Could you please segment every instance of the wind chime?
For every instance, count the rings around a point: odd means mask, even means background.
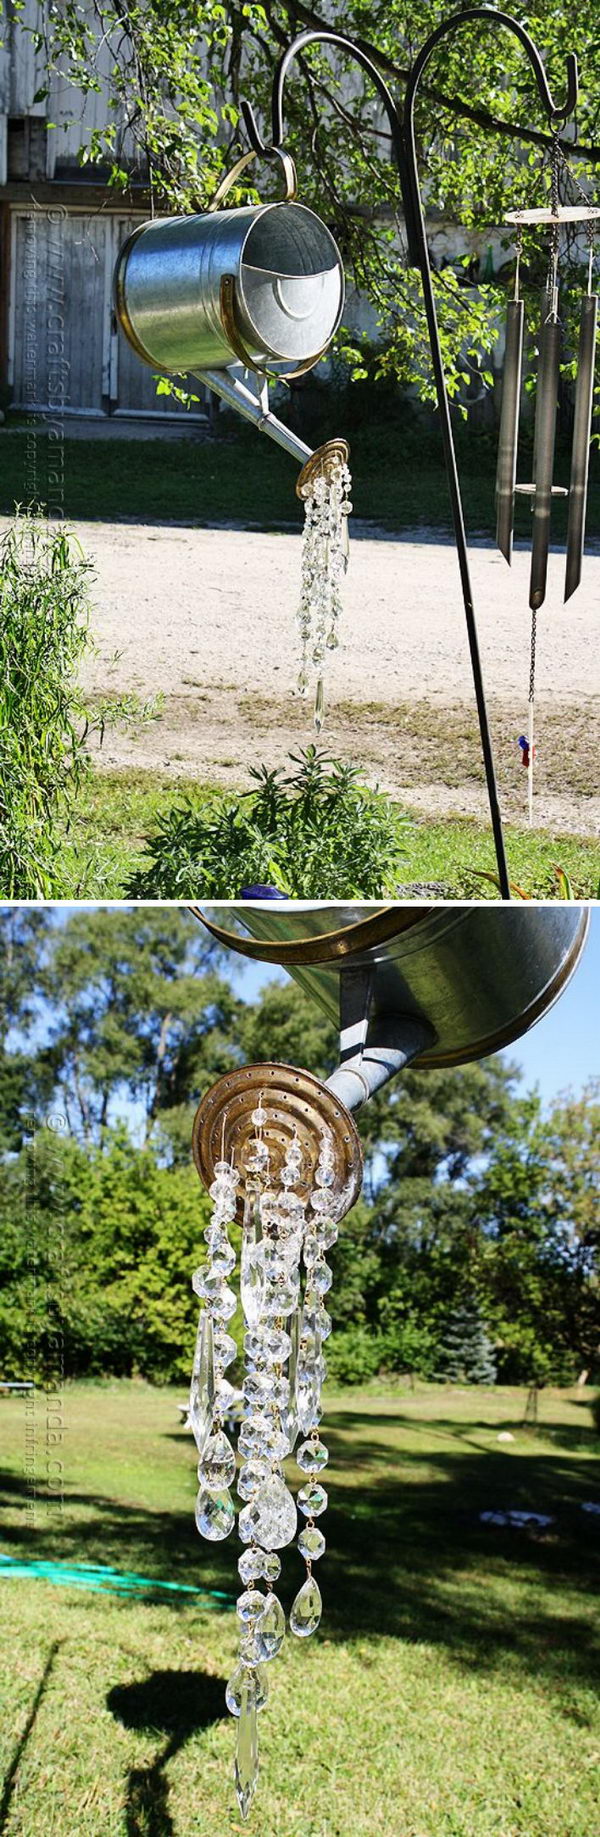
[[[284,1066],[264,1064],[229,1075],[213,1087],[199,1109],[194,1126],[194,1157],[214,1207],[205,1235],[207,1255],[192,1284],[201,1304],[190,1394],[190,1419],[198,1454],[197,1529],[210,1542],[222,1541],[235,1529],[236,1513],[231,1490],[234,1480],[241,1502],[236,1526],[244,1547],[237,1563],[242,1591],[238,1598],[239,1656],[226,1690],[226,1705],[237,1720],[235,1785],[242,1818],[246,1819],[256,1787],[259,1767],[258,1718],[268,1695],[267,1667],[283,1647],[287,1621],[276,1588],[282,1567],[279,1552],[295,1541],[306,1571],[289,1614],[290,1633],[303,1640],[316,1632],[322,1613],[321,1592],[313,1570],[326,1548],[319,1522],[328,1502],[322,1479],[329,1453],[320,1436],[321,1388],[327,1370],[322,1350],[332,1327],[325,1300],[333,1277],[325,1256],[337,1239],[339,1222],[359,1194],[362,1175],[361,1145],[349,1111],[316,1078]],[[236,1480],[236,1454],[224,1428],[229,1391],[224,1373],[237,1354],[236,1342],[227,1329],[238,1303],[229,1281],[237,1260],[227,1229],[237,1218],[241,1223],[240,1294],[244,1325],[243,1417],[238,1438],[239,1469]],[[296,1499],[284,1476],[283,1463],[293,1455],[300,1474]]]
[[[351,510],[347,442],[331,439],[314,452],[278,419],[269,406],[269,380],[290,381],[310,370],[326,353],[342,316],[345,280],[341,257],[330,231],[312,211],[296,202],[297,176],[292,157],[276,149],[284,179],[284,198],[276,203],[220,209],[226,197],[256,153],[246,153],[228,173],[207,211],[187,218],[155,219],[134,229],[119,253],[114,282],[115,309],[121,328],[139,358],[163,374],[195,376],[302,464],[296,490],[305,507],[298,620],[301,649],[298,688],[303,696],[314,680],[314,722],[320,732],[324,713],[324,674],[327,652],[337,646],[342,582],[348,559],[347,519]]]
[[[573,183],[559,140],[555,134],[550,159],[550,206],[507,213],[506,222],[516,228],[516,255],[514,295],[507,308],[505,355],[496,487],[497,519],[496,543],[510,566],[512,558],[515,495],[526,495],[532,500],[533,526],[529,602],[531,613],[530,664],[528,700],[528,732],[519,737],[523,765],[528,773],[528,819],[533,822],[534,720],[537,631],[537,615],[545,600],[553,498],[568,497],[568,514],[564,600],[568,601],[580,583],[584,548],[598,309],[598,296],[593,287],[595,229],[600,211],[590,206],[580,187],[580,204],[560,203],[561,172]],[[585,225],[588,244],[588,279],[581,307],[570,483],[568,489],[553,483],[562,326],[560,315],[559,267],[561,232],[570,225]],[[549,227],[549,268],[541,304],[533,452],[533,483],[516,483],[524,336],[524,303],[519,289],[523,231],[528,226]]]

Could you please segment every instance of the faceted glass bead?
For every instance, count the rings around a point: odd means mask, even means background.
[[[328,1496],[326,1491],[317,1481],[312,1481],[298,1491],[297,1504],[300,1511],[307,1517],[318,1517],[327,1508]]]
[[[318,1189],[312,1192],[310,1199],[311,1206],[315,1212],[325,1214],[329,1213],[331,1206],[331,1194],[321,1189]]]
[[[241,1579],[245,1585],[264,1578],[268,1583],[276,1582],[281,1572],[281,1562],[276,1552],[268,1552],[255,1546],[243,1551],[238,1561],[238,1570]]]
[[[275,1473],[271,1477],[242,1511],[239,1518],[239,1534],[242,1542],[249,1543],[256,1542],[268,1551],[280,1549],[292,1542],[297,1529],[297,1514],[294,1499],[281,1475]]]
[[[276,1329],[265,1326],[261,1331],[246,1333],[244,1341],[244,1347],[247,1357],[258,1366],[274,1363],[284,1363],[289,1356],[291,1349],[290,1335],[282,1329]]]
[[[260,1654],[258,1638],[256,1628],[258,1623],[254,1622],[247,1626],[241,1622],[240,1633],[239,1660],[245,1667],[256,1667],[260,1662]]]
[[[222,1277],[226,1277],[235,1269],[236,1254],[225,1232],[223,1232],[217,1241],[213,1240],[210,1247],[212,1268],[214,1273]]]
[[[214,1295],[207,1296],[211,1310],[216,1319],[225,1321],[230,1319],[236,1311],[237,1305],[237,1299],[235,1293],[227,1284],[223,1284],[219,1278],[219,1289]]]
[[[329,1459],[328,1451],[320,1439],[304,1441],[297,1450],[296,1459],[301,1470],[309,1474],[315,1474],[323,1470]]]
[[[288,1272],[284,1281],[278,1283],[269,1289],[265,1297],[264,1309],[265,1317],[269,1320],[274,1320],[287,1316],[293,1312],[297,1306],[299,1295],[299,1279],[296,1273]]]
[[[314,1561],[319,1559],[325,1551],[326,1545],[325,1537],[316,1526],[305,1526],[301,1532],[298,1541],[298,1549],[303,1557],[308,1561]]]
[[[245,1624],[251,1624],[259,1618],[263,1611],[267,1597],[259,1590],[250,1588],[237,1598],[236,1611],[241,1621]]]
[[[285,1636],[285,1616],[282,1606],[275,1594],[270,1592],[265,1601],[262,1614],[257,1626],[257,1636],[259,1645],[264,1661],[268,1661],[277,1656],[282,1647]]]
[[[331,1188],[335,1183],[335,1171],[333,1167],[325,1165],[320,1162],[315,1173],[315,1184],[317,1188]]]
[[[256,1128],[265,1127],[268,1120],[268,1114],[263,1105],[259,1103],[257,1107],[251,1112],[251,1120]]]
[[[331,1287],[333,1279],[332,1272],[330,1268],[325,1261],[320,1261],[316,1264],[312,1274],[312,1279],[313,1285],[317,1293],[322,1295],[328,1292]]]
[[[270,1374],[266,1369],[258,1372],[253,1371],[247,1374],[242,1385],[243,1396],[246,1402],[260,1404],[269,1395],[271,1381]]]
[[[329,1218],[319,1217],[316,1221],[316,1237],[322,1251],[327,1251],[338,1240],[339,1232],[337,1225]]]
[[[264,1260],[266,1280],[270,1283],[276,1283],[279,1279],[285,1280],[288,1269],[288,1263],[278,1244],[267,1243],[265,1247],[265,1255]]]
[[[206,1309],[200,1315],[190,1389],[189,1410],[190,1422],[196,1443],[199,1456],[201,1457],[212,1427],[215,1401],[215,1375],[213,1322],[210,1314]]]
[[[256,1141],[252,1146],[252,1152],[247,1156],[246,1163],[246,1167],[247,1171],[254,1174],[258,1174],[264,1172],[268,1167],[270,1158],[268,1146],[263,1141]]]
[[[227,1708],[234,1716],[239,1717],[240,1713],[242,1688],[245,1677],[251,1676],[256,1686],[256,1707],[258,1712],[265,1706],[268,1696],[268,1674],[264,1674],[261,1670],[251,1669],[238,1665],[227,1685],[225,1696]]]
[[[221,1429],[210,1436],[206,1444],[198,1469],[198,1477],[205,1487],[212,1491],[225,1489],[230,1487],[235,1477],[236,1467],[235,1453],[225,1433]]]
[[[281,1210],[290,1216],[299,1218],[304,1213],[305,1207],[304,1203],[300,1195],[289,1189],[282,1194],[280,1202]]]
[[[249,1499],[266,1480],[269,1470],[269,1463],[264,1459],[255,1457],[242,1465],[237,1478],[237,1492],[242,1499]]]
[[[214,1172],[216,1177],[224,1175],[231,1184],[236,1185],[239,1183],[239,1174],[230,1162],[220,1158],[214,1165]]]
[[[329,1337],[332,1329],[332,1321],[330,1316],[324,1307],[320,1305],[317,1310],[316,1316],[322,1341]]]
[[[288,1189],[294,1186],[298,1183],[299,1175],[299,1170],[298,1166],[286,1164],[283,1167],[280,1175],[282,1186]]]
[[[201,1488],[197,1495],[195,1517],[197,1529],[204,1538],[210,1541],[221,1541],[229,1535],[235,1523],[235,1514],[233,1501],[227,1488],[213,1493],[205,1488]]]
[[[229,1198],[231,1192],[239,1182],[239,1176],[228,1169],[227,1173],[221,1173],[214,1179],[209,1188],[210,1197],[217,1202],[221,1200]]]
[[[257,1687],[252,1675],[247,1672],[240,1686],[240,1704],[235,1765],[235,1785],[242,1818],[246,1819],[256,1789],[259,1769],[257,1720]]]
[[[322,1600],[319,1588],[314,1578],[310,1576],[301,1587],[294,1601],[290,1614],[290,1629],[297,1637],[309,1637],[317,1628],[321,1619],[322,1609]]]
[[[299,1427],[303,1435],[307,1435],[311,1429],[318,1427],[321,1415],[320,1404],[320,1384],[318,1375],[312,1367],[302,1367],[298,1370],[296,1385],[296,1403]]]
[[[214,1348],[215,1358],[221,1370],[225,1371],[237,1356],[237,1347],[235,1339],[222,1328],[216,1328],[214,1332]]]

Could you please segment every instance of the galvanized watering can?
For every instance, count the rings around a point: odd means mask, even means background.
[[[326,1086],[349,1110],[354,1110],[412,1059],[423,1068],[456,1065],[484,1057],[515,1041],[545,1013],[565,987],[583,951],[589,921],[587,909],[566,904],[549,907],[462,907],[284,906],[265,903],[238,908],[213,906],[193,909],[218,939],[248,957],[281,965],[340,1026],[340,1064]]]
[[[296,176],[291,158],[281,155],[287,180],[284,201],[222,210],[217,207],[252,155],[245,155],[227,177],[208,211],[193,216],[154,220],[135,229],[120,252],[115,273],[115,309],[122,328],[137,354],[156,370],[171,373],[220,371],[236,363],[269,374],[295,376],[313,367],[327,349],[341,319],[344,297],[344,274],[340,255],[330,231],[310,209],[295,202]]]

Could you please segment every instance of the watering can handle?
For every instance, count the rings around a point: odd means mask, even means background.
[[[211,202],[207,207],[208,213],[218,210],[232,187],[245,169],[257,156],[255,150],[251,149],[242,156],[225,176],[218,188]],[[279,148],[273,148],[271,157],[275,157],[280,161],[283,171],[285,189],[282,202],[291,202],[297,196],[297,176],[295,164],[291,156]]]

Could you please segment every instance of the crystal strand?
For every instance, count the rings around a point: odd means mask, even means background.
[[[231,1532],[236,1518],[230,1490],[235,1474],[235,1453],[223,1429],[223,1412],[230,1388],[223,1379],[224,1369],[236,1352],[235,1342],[225,1331],[225,1323],[236,1309],[236,1298],[226,1279],[235,1266],[235,1254],[227,1233],[227,1224],[235,1218],[238,1176],[229,1162],[223,1159],[215,1164],[215,1178],[210,1188],[213,1205],[212,1218],[205,1234],[208,1255],[207,1262],[195,1271],[192,1281],[194,1291],[204,1303],[200,1316],[190,1392],[190,1420],[197,1446],[199,1491],[196,1499],[195,1518],[198,1532],[210,1541],[221,1541]]]
[[[235,1778],[236,1790],[242,1818],[247,1818],[258,1780],[259,1768],[259,1754],[257,1712],[257,1683],[250,1673],[246,1672],[240,1685],[240,1703],[235,1765]]]
[[[321,1391],[326,1369],[322,1354],[322,1341],[332,1326],[321,1299],[331,1285],[331,1273],[323,1254],[337,1239],[337,1226],[332,1215],[334,1207],[335,1164],[330,1140],[323,1136],[310,1201],[313,1217],[305,1232],[303,1250],[306,1278],[296,1380],[296,1395],[299,1426],[306,1439],[300,1444],[296,1458],[301,1471],[311,1477],[298,1494],[298,1507],[306,1519],[298,1540],[298,1549],[306,1564],[306,1579],[297,1594],[290,1613],[290,1629],[297,1637],[309,1637],[317,1628],[321,1620],[322,1600],[318,1585],[312,1573],[312,1565],[326,1550],[325,1538],[314,1520],[327,1508],[327,1493],[314,1477],[322,1472],[328,1462],[328,1452],[319,1435],[321,1412]]]
[[[285,1614],[273,1587],[282,1569],[277,1551],[293,1540],[297,1529],[297,1507],[283,1477],[282,1464],[290,1446],[286,1421],[289,1402],[289,1382],[283,1370],[293,1346],[285,1322],[297,1305],[299,1281],[290,1250],[291,1243],[299,1264],[302,1233],[295,1229],[296,1210],[282,1173],[282,1192],[275,1192],[269,1184],[269,1153],[262,1133],[268,1117],[261,1100],[251,1117],[256,1131],[246,1159],[245,1256],[242,1251],[242,1298],[246,1323],[244,1346],[246,1362],[243,1389],[243,1419],[238,1444],[242,1462],[236,1487],[244,1503],[239,1516],[239,1536],[246,1547],[237,1564],[244,1591],[236,1602],[241,1631],[238,1665],[227,1687],[226,1699],[229,1710],[240,1718],[235,1778],[239,1805],[245,1818],[249,1803],[247,1779],[258,1767],[257,1746],[252,1767],[248,1761],[250,1713],[244,1706],[251,1701],[254,1718],[267,1699],[267,1687],[263,1666],[278,1655],[285,1637]],[[294,1179],[294,1154],[284,1170]],[[264,1580],[267,1593],[255,1585]]]
[[[301,661],[298,685],[301,694],[306,692],[311,664],[316,674],[316,689],[314,715],[316,731],[320,732],[324,711],[324,691],[323,668],[326,652],[338,645],[338,623],[341,612],[341,589],[348,562],[348,518],[352,510],[350,498],[351,480],[347,464],[339,460],[315,476],[305,501],[305,520],[303,536],[301,590],[298,618],[301,644]]]

